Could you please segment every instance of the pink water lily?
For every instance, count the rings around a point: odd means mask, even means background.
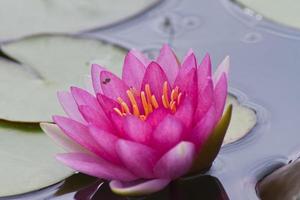
[[[189,51],[181,64],[168,45],[164,45],[157,59],[153,62],[136,50],[132,50],[126,55],[123,67],[122,79],[97,64],[92,65],[91,77],[94,93],[72,86],[70,92],[58,92],[58,98],[67,116],[53,116],[54,124],[42,123],[41,127],[49,136],[63,146],[68,152],[57,156],[58,160],[77,171],[104,179],[109,180],[112,191],[124,195],[143,195],[161,190],[173,180],[190,173],[196,173],[210,167],[220,148],[231,117],[231,107],[223,114],[227,93],[227,85],[229,62],[228,56],[220,65],[213,77],[210,58],[207,54],[199,65],[192,50]]]

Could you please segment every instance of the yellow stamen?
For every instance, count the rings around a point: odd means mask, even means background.
[[[149,84],[146,84],[145,86],[145,90],[148,102],[151,102],[148,100],[150,100],[152,95],[151,92]]]
[[[175,89],[172,90],[171,95],[171,101],[175,101],[177,99],[179,90],[178,86],[176,86]]]
[[[166,80],[163,85],[163,94],[165,101],[167,105],[167,109],[170,105],[169,104],[168,89],[168,84]]]
[[[147,95],[148,109],[150,113],[154,110],[153,109],[151,103],[151,98],[152,94],[151,93],[150,86],[151,85],[147,84],[145,86],[146,97]]]
[[[174,88],[171,92],[171,101],[174,101],[176,99],[175,94],[176,96]]]
[[[173,113],[176,112],[176,102],[175,101],[171,101],[170,106],[170,108]]]
[[[143,90],[141,93],[141,97],[142,103],[146,117],[149,113],[149,109],[145,94],[145,93]]]
[[[121,105],[124,109],[127,114],[131,114],[128,106],[125,102],[122,102]]]
[[[177,100],[177,105],[179,105],[182,97],[182,93],[179,93]]]
[[[159,107],[159,105],[157,101],[155,96],[153,95],[152,94],[151,101],[151,102],[155,109]]]
[[[122,112],[117,108],[113,108],[115,112],[121,116],[123,116]]]
[[[133,91],[128,90],[126,91],[129,99],[131,103],[133,109],[133,113],[135,116],[139,116],[140,114],[138,106],[135,98],[133,93],[131,92]]]
[[[168,102],[168,84],[166,80],[163,85],[163,94],[165,97]]]
[[[137,95],[137,91],[134,87],[130,87],[130,90],[135,97]]]
[[[165,98],[164,99],[164,95],[162,95],[162,102],[165,108],[168,108],[168,105]]]
[[[154,111],[152,110],[159,108],[160,104],[158,103],[157,98],[154,94],[152,94],[150,85],[146,84],[144,89],[146,90],[140,92],[140,94],[136,93],[138,91],[133,88],[131,88],[126,91],[130,104],[128,104],[120,97],[116,98],[121,107],[116,107],[112,109],[119,115],[124,116],[133,114],[141,120],[146,120],[148,115]],[[161,100],[162,100],[163,107],[169,110],[173,113],[175,113],[177,109],[178,106],[182,100],[183,96],[181,92],[179,92],[179,87],[176,86],[175,88],[171,90],[170,97],[168,91],[169,90],[169,86],[167,80],[163,83]],[[137,98],[140,98],[141,103],[143,107],[141,111],[137,102]]]
[[[125,113],[125,112],[124,108],[121,104],[120,102],[121,110],[122,111],[120,112]]]
[[[120,104],[122,108],[123,113],[126,112],[128,114],[130,114],[130,111],[128,105],[127,106],[126,101],[125,103],[121,97],[118,97],[117,99]]]
[[[139,116],[140,114],[139,109],[137,105],[134,105],[133,108],[133,113],[135,116]]]
[[[153,108],[151,103],[149,103],[148,106],[149,113],[153,112]]]

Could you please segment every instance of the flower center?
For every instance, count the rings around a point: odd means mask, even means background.
[[[140,94],[136,94],[138,93],[132,88],[131,89],[126,91],[129,101],[130,99],[131,106],[132,108],[130,109],[126,102],[120,97],[117,98],[119,105],[120,103],[120,108],[114,107],[114,111],[121,116],[131,115],[132,114],[138,117],[142,120],[145,120],[149,114],[153,112],[153,111],[161,106],[162,106],[166,109],[168,109],[173,113],[175,113],[178,105],[179,105],[182,97],[182,94],[177,86],[171,91],[170,95],[169,97],[168,88],[168,84],[166,80],[163,84],[162,89],[162,94],[161,99],[162,105],[159,104],[155,95],[153,94],[152,94],[150,85],[148,84],[145,85],[144,91],[141,91]],[[139,108],[136,98],[140,99],[142,104]]]

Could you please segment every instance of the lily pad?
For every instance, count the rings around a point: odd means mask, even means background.
[[[280,1],[268,0],[235,0],[244,6],[251,9],[265,17],[275,22],[288,26],[296,28],[300,28],[300,3],[299,1],[291,0]]]
[[[90,1],[82,0],[73,1],[65,0],[28,0],[24,1],[12,0],[0,0],[0,22],[1,26],[0,33],[0,39],[4,40],[17,38],[39,33],[69,33],[102,27],[117,23],[123,20],[134,16],[157,4],[160,0],[88,0]]]
[[[67,36],[65,35],[41,35],[39,36],[29,37],[16,42],[6,44],[1,47],[3,53],[14,60],[18,61],[18,63],[2,59],[0,59],[0,119],[22,122],[34,122],[51,121],[51,115],[63,112],[57,101],[56,94],[57,90],[66,90],[72,85],[83,86],[83,76],[90,74],[90,65],[89,61],[97,59],[103,66],[108,66],[111,71],[120,74],[124,56],[126,52],[122,48],[114,46],[98,40]]]
[[[0,168],[0,196],[6,196],[19,194],[32,191],[43,188],[56,183],[64,179],[74,173],[68,168],[63,166],[55,160],[54,154],[62,152],[60,148],[49,139],[49,137],[42,132],[37,124],[12,123],[10,122],[0,121],[0,157],[1,161]]]
[[[256,125],[257,119],[256,112],[252,109],[246,106],[241,105],[237,99],[237,98],[231,95],[228,95],[226,105],[227,108],[231,103],[233,107],[231,120],[226,134],[222,145],[234,142],[242,138],[248,133],[250,132],[252,128]]]
[[[259,183],[259,188],[258,186],[260,196],[262,200],[295,200],[300,199],[300,160],[298,160],[283,167],[276,170],[272,173],[267,176]]]

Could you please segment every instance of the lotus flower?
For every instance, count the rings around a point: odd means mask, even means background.
[[[184,175],[200,172],[210,167],[220,148],[231,117],[231,107],[223,114],[227,93],[227,76],[229,65],[229,57],[224,58],[213,77],[211,73],[211,63],[209,55],[205,56],[201,63],[197,64],[196,58],[192,50],[188,52],[181,64],[168,45],[164,45],[156,61],[151,61],[138,51],[132,50],[126,55],[123,68],[122,79],[97,64],[92,65],[91,76],[94,93],[75,87],[71,87],[71,92],[58,92],[58,98],[67,116],[53,116],[54,124],[42,123],[41,127],[49,136],[64,147],[69,152],[57,155],[58,160],[77,171],[108,180],[112,191],[119,194],[132,196],[152,193],[160,190],[167,186],[170,182]]]

